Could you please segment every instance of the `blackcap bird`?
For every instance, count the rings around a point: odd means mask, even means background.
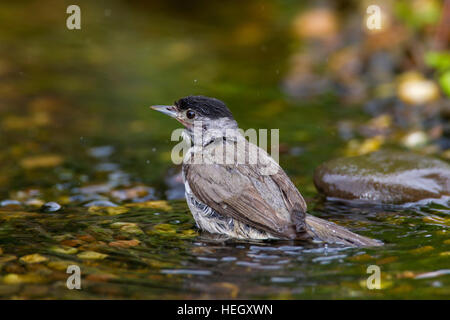
[[[230,111],[222,101],[204,96],[188,96],[177,101],[171,106],[152,106],[152,108],[178,120],[185,128],[185,136],[190,142],[190,147],[183,160],[182,172],[185,185],[185,194],[188,205],[199,228],[210,233],[225,235],[230,238],[253,240],[276,239],[314,241],[355,246],[382,246],[382,242],[358,235],[345,228],[306,213],[307,207],[303,197],[280,166],[262,149],[245,139]]]

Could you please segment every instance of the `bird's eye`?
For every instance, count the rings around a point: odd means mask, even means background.
[[[195,114],[196,115],[194,111],[190,110],[189,109],[186,113],[186,117],[189,119],[191,119],[195,118]]]

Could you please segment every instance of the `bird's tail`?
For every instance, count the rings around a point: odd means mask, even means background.
[[[334,223],[315,217],[311,215],[307,214],[305,218],[306,218],[307,230],[310,235],[316,240],[320,240],[327,243],[333,244],[333,243],[346,245],[358,247],[379,246],[383,245],[383,242],[375,239],[371,239],[354,233],[343,227],[339,226]]]

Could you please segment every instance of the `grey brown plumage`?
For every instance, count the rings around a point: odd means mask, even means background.
[[[305,201],[280,167],[276,174],[268,175],[262,175],[259,165],[253,164],[183,164],[186,179],[189,183],[191,190],[200,202],[206,203],[217,212],[223,215],[243,222],[255,228],[266,231],[279,237],[288,239],[305,238],[306,234],[304,219],[306,208]],[[223,143],[228,146],[236,143],[227,141]],[[210,148],[206,147],[204,151],[208,153]]]
[[[280,239],[318,241],[355,246],[375,246],[383,243],[353,233],[345,228],[310,215],[306,214],[307,206],[301,194],[280,166],[263,150],[250,142],[239,132],[237,124],[230,111],[221,100],[201,96],[190,96],[176,101],[174,106],[153,106],[152,108],[176,119],[186,127],[185,134],[192,144],[183,162],[183,174],[187,203],[199,228],[208,232],[225,235],[232,238],[257,240],[270,239]],[[195,137],[200,130],[200,139]]]
[[[266,232],[274,238],[285,239],[310,240],[320,240],[325,242],[359,246],[370,245],[380,245],[378,241],[354,234],[346,229],[335,224],[310,215],[306,215],[306,204],[300,193],[282,169],[273,161],[269,162],[276,167],[276,173],[268,175],[262,172],[261,160],[270,158],[266,152],[242,138],[236,137],[237,140],[242,139],[247,153],[258,152],[258,164],[240,163],[225,163],[199,164],[192,164],[187,161],[183,164],[184,179],[189,183],[189,190],[195,197],[198,202],[206,204],[217,213],[223,216],[245,224],[252,228]],[[239,143],[235,140],[224,140],[220,138],[199,150],[203,159],[214,157],[218,153],[228,150],[233,150],[239,152]],[[190,154],[191,159],[199,155],[194,152]],[[251,229],[242,229],[242,232],[251,232]]]

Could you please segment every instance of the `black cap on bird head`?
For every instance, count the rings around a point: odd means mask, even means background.
[[[227,107],[224,102],[214,98],[202,96],[189,96],[182,98],[175,102],[175,105],[179,111],[189,110],[189,108],[201,116],[206,117],[211,119],[226,118],[233,118],[231,111]]]
[[[203,96],[187,96],[189,97],[182,98],[175,102],[173,106],[159,105],[151,106],[151,108],[174,118],[184,125],[187,129],[192,128],[197,120],[205,122],[205,128],[212,127],[236,127],[237,125],[228,107],[221,101],[217,99]]]

